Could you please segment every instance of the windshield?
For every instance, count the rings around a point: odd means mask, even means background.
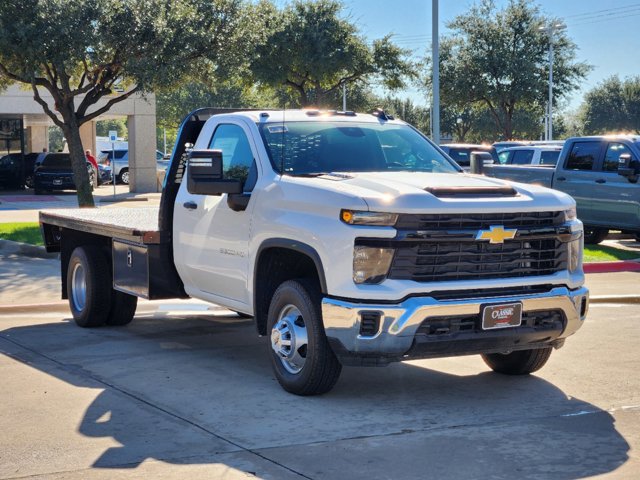
[[[406,125],[322,121],[304,122],[271,123],[258,125],[274,169],[279,173],[294,175],[311,175],[332,172],[415,171],[428,172],[455,172],[459,169],[417,131]]]

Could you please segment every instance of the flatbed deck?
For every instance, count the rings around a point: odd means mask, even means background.
[[[72,209],[56,209],[40,211],[39,220],[41,224],[47,224],[70,229],[143,244],[159,244],[167,240],[167,236],[159,231],[159,207],[142,207],[144,208]]]

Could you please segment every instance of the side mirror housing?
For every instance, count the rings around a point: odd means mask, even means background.
[[[628,179],[629,181],[634,183],[638,181],[638,175],[640,168],[638,161],[634,160],[630,154],[623,154],[619,156],[618,170],[618,174]]]
[[[242,182],[239,180],[223,178],[223,169],[222,152],[219,150],[207,150],[193,150],[189,153],[187,169],[187,189],[189,193],[196,194],[206,195],[237,194],[242,193]]]

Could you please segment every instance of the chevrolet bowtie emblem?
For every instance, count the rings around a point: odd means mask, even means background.
[[[475,238],[477,240],[489,240],[489,243],[494,244],[502,244],[505,240],[509,240],[514,238],[517,232],[517,229],[506,229],[502,226],[490,226],[488,230],[479,230]]]

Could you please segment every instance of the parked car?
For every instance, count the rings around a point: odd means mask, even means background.
[[[29,188],[33,188],[33,173],[35,161],[38,153],[31,153],[23,155],[19,153],[12,153],[0,157],[0,184],[6,188],[13,188],[20,189],[25,187]]]
[[[487,152],[491,157],[494,163],[498,163],[499,159],[498,158],[496,149],[492,146],[488,145],[474,144],[444,144],[439,147],[452,159],[466,171],[470,169],[471,152]]]
[[[627,135],[611,136],[576,137],[566,140],[555,168],[547,168],[539,166],[524,166],[494,165],[485,168],[484,173],[489,176],[525,183],[531,183],[553,188],[571,195],[576,200],[578,218],[584,223],[585,243],[596,244],[604,240],[611,229],[640,234],[640,143],[640,136]]]
[[[521,146],[503,149],[498,155],[500,165],[532,165],[554,167],[557,163],[558,158],[562,148],[559,146]]]
[[[46,191],[61,190],[75,190],[76,186],[74,182],[71,160],[69,153],[43,153],[37,157],[34,173],[34,193],[38,195],[42,194]],[[88,162],[86,162],[89,175],[89,180],[92,185],[96,184],[94,167]]]
[[[129,184],[129,171],[128,150],[124,149],[116,149],[114,150],[102,150],[98,157],[98,163],[111,167],[112,174],[115,175],[116,180],[118,183]],[[156,151],[156,161],[163,160],[164,155],[161,151]]]

